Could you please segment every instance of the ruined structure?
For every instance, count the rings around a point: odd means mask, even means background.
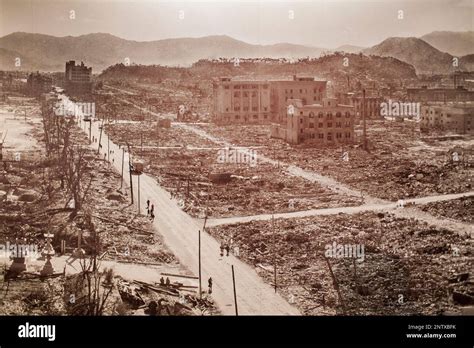
[[[85,66],[83,62],[81,62],[81,65],[76,65],[74,61],[70,60],[72,61],[66,62],[65,75],[65,88],[69,93],[78,94],[90,93],[92,90],[92,83],[91,79],[92,73],[92,68]]]
[[[326,85],[327,81],[318,81],[311,77],[298,77],[294,75],[292,80],[257,81],[245,80],[247,81],[232,80],[227,77],[221,78],[219,82],[214,83],[214,106],[212,116],[213,121],[218,124],[262,124],[274,122],[285,123],[287,102],[290,99],[300,99],[303,104],[310,104],[321,101],[326,95]]]
[[[433,104],[422,106],[421,110],[422,110],[420,122],[420,130],[426,132],[434,130],[445,132],[461,134],[474,134],[474,103],[459,104],[451,103],[449,104]]]
[[[304,105],[299,99],[289,100],[285,125],[272,125],[271,136],[277,138],[281,138],[291,144],[310,143],[316,145],[326,145],[349,144],[354,141],[354,130],[355,108],[350,105],[339,104],[335,98],[324,98],[321,104]]]
[[[426,86],[419,88],[407,88],[407,99],[411,101],[418,102],[457,102],[474,101],[474,91],[471,91],[462,86],[458,86],[455,88],[429,88]]]
[[[359,93],[352,92],[349,92],[338,95],[339,103],[346,105],[350,105],[354,106],[355,110],[355,116],[358,118],[362,118],[363,106],[363,96]],[[368,119],[377,119],[381,117],[381,105],[383,98],[376,96],[365,96],[365,105],[366,109],[365,116]]]

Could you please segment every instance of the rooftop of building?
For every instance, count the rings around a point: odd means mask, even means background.
[[[322,104],[320,103],[306,104],[304,105],[301,99],[288,99],[287,104],[288,105],[292,105],[300,109],[308,109],[329,108],[334,108],[338,107],[345,108],[354,108],[354,106],[345,104],[337,103],[337,99],[335,98],[324,98]],[[329,102],[333,102],[333,104],[329,105],[328,101]]]
[[[314,76],[294,75],[292,77],[288,77],[282,78],[284,77],[274,78],[264,78],[256,76],[252,77],[253,76],[236,76],[232,77],[228,76],[224,76],[219,78],[219,82],[228,82],[251,83],[259,83],[278,82],[301,81],[327,82],[327,80],[323,79],[318,79]]]
[[[449,90],[454,91],[462,91],[473,92],[474,94],[474,91],[468,90],[466,87],[462,86],[456,86],[456,88],[452,87],[429,87],[425,85],[426,86],[416,87],[409,87],[408,86],[407,91],[419,91],[423,90],[430,91],[445,91]]]

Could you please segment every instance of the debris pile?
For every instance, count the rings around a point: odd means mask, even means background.
[[[234,248],[238,247],[240,257],[255,267],[257,272],[271,285],[274,281],[274,264],[277,270],[277,287],[289,302],[294,304],[306,315],[339,314],[365,315],[370,314],[439,314],[447,312],[460,313],[462,304],[469,302],[474,293],[471,270],[474,257],[469,238],[410,219],[398,218],[391,213],[371,213],[346,214],[292,219],[280,219],[273,221],[259,221],[211,228],[209,232],[221,241],[231,240]],[[362,253],[350,255],[331,253],[335,246],[357,246]]]
[[[332,192],[316,183],[310,183],[296,176],[289,175],[282,167],[258,161],[258,148],[253,162],[238,163],[219,157],[220,152],[231,151],[226,148],[219,148],[216,144],[193,133],[176,126],[161,130],[146,129],[145,125],[120,125],[111,125],[111,139],[115,142],[127,142],[135,144],[132,148],[133,155],[142,158],[147,165],[146,172],[156,177],[161,186],[171,193],[185,211],[193,216],[202,217],[206,214],[213,217],[260,214],[278,212],[287,212],[311,209],[358,205],[362,202],[359,197],[352,197]],[[143,131],[143,139],[149,139],[139,146]],[[223,176],[228,178],[224,181],[214,179]]]
[[[437,202],[429,203],[420,207],[424,211],[429,213],[434,216],[462,221],[467,223],[474,224],[474,197],[470,196],[471,197],[464,197],[454,200]]]

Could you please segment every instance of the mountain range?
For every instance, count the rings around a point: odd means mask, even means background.
[[[154,64],[178,66],[188,66],[201,59],[228,58],[255,58],[259,57],[280,58],[319,57],[323,52],[342,51],[349,53],[361,53],[369,55],[391,56],[414,66],[418,73],[446,73],[453,70],[453,58],[459,58],[458,67],[464,70],[474,70],[474,32],[434,32],[419,38],[389,38],[370,48],[346,45],[331,49],[284,43],[269,45],[259,45],[251,44],[223,35],[194,38],[180,38],[141,42],[123,39],[110,34],[98,33],[76,36],[55,37],[50,35],[16,32],[0,38],[0,70],[15,70],[15,58],[21,58],[21,70],[62,71],[67,60],[83,61],[87,66],[92,66],[95,73],[115,64],[128,62],[147,65]]]

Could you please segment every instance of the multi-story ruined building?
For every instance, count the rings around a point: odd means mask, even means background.
[[[355,112],[355,116],[358,118],[362,118],[363,106],[363,96],[359,94],[352,92],[348,92],[350,93],[339,94],[338,99],[339,103],[346,105],[350,105],[354,106]],[[365,108],[366,106],[365,117],[368,119],[376,119],[381,117],[381,103],[383,102],[383,98],[376,96],[365,96]]]
[[[426,102],[459,102],[474,101],[474,92],[467,89],[462,86],[458,86],[455,88],[429,88],[426,86],[419,88],[407,88],[407,99],[410,101],[423,103]]]
[[[299,99],[303,105],[307,105],[321,103],[322,100],[327,97],[327,81],[323,80],[315,80],[314,77],[298,77],[294,75],[292,80],[271,81],[271,101],[277,122],[281,123],[286,121],[286,117],[288,100],[295,99]]]
[[[421,107],[420,130],[424,132],[437,131],[446,133],[467,134],[474,134],[474,103],[458,104],[449,103],[451,104],[434,104],[423,106]]]
[[[83,93],[90,93],[92,90],[92,79],[91,81],[92,73],[92,68],[85,66],[83,62],[81,62],[81,65],[76,65],[74,61],[66,62],[65,77],[65,88],[67,92],[80,94]]]
[[[354,106],[339,104],[335,98],[325,98],[318,104],[304,105],[301,100],[288,100],[286,123],[282,125],[272,124],[271,137],[280,138],[291,144],[297,144],[306,143],[324,146],[329,145],[350,144],[354,142],[354,132],[355,110]]]
[[[281,123],[285,121],[286,117],[287,100],[296,98],[301,100],[303,104],[310,104],[321,101],[326,95],[326,81],[317,81],[311,77],[301,77],[293,76],[292,80],[241,81],[228,78],[221,78],[219,82],[214,83],[214,106],[212,116],[213,121],[218,124],[259,124],[275,122]]]

